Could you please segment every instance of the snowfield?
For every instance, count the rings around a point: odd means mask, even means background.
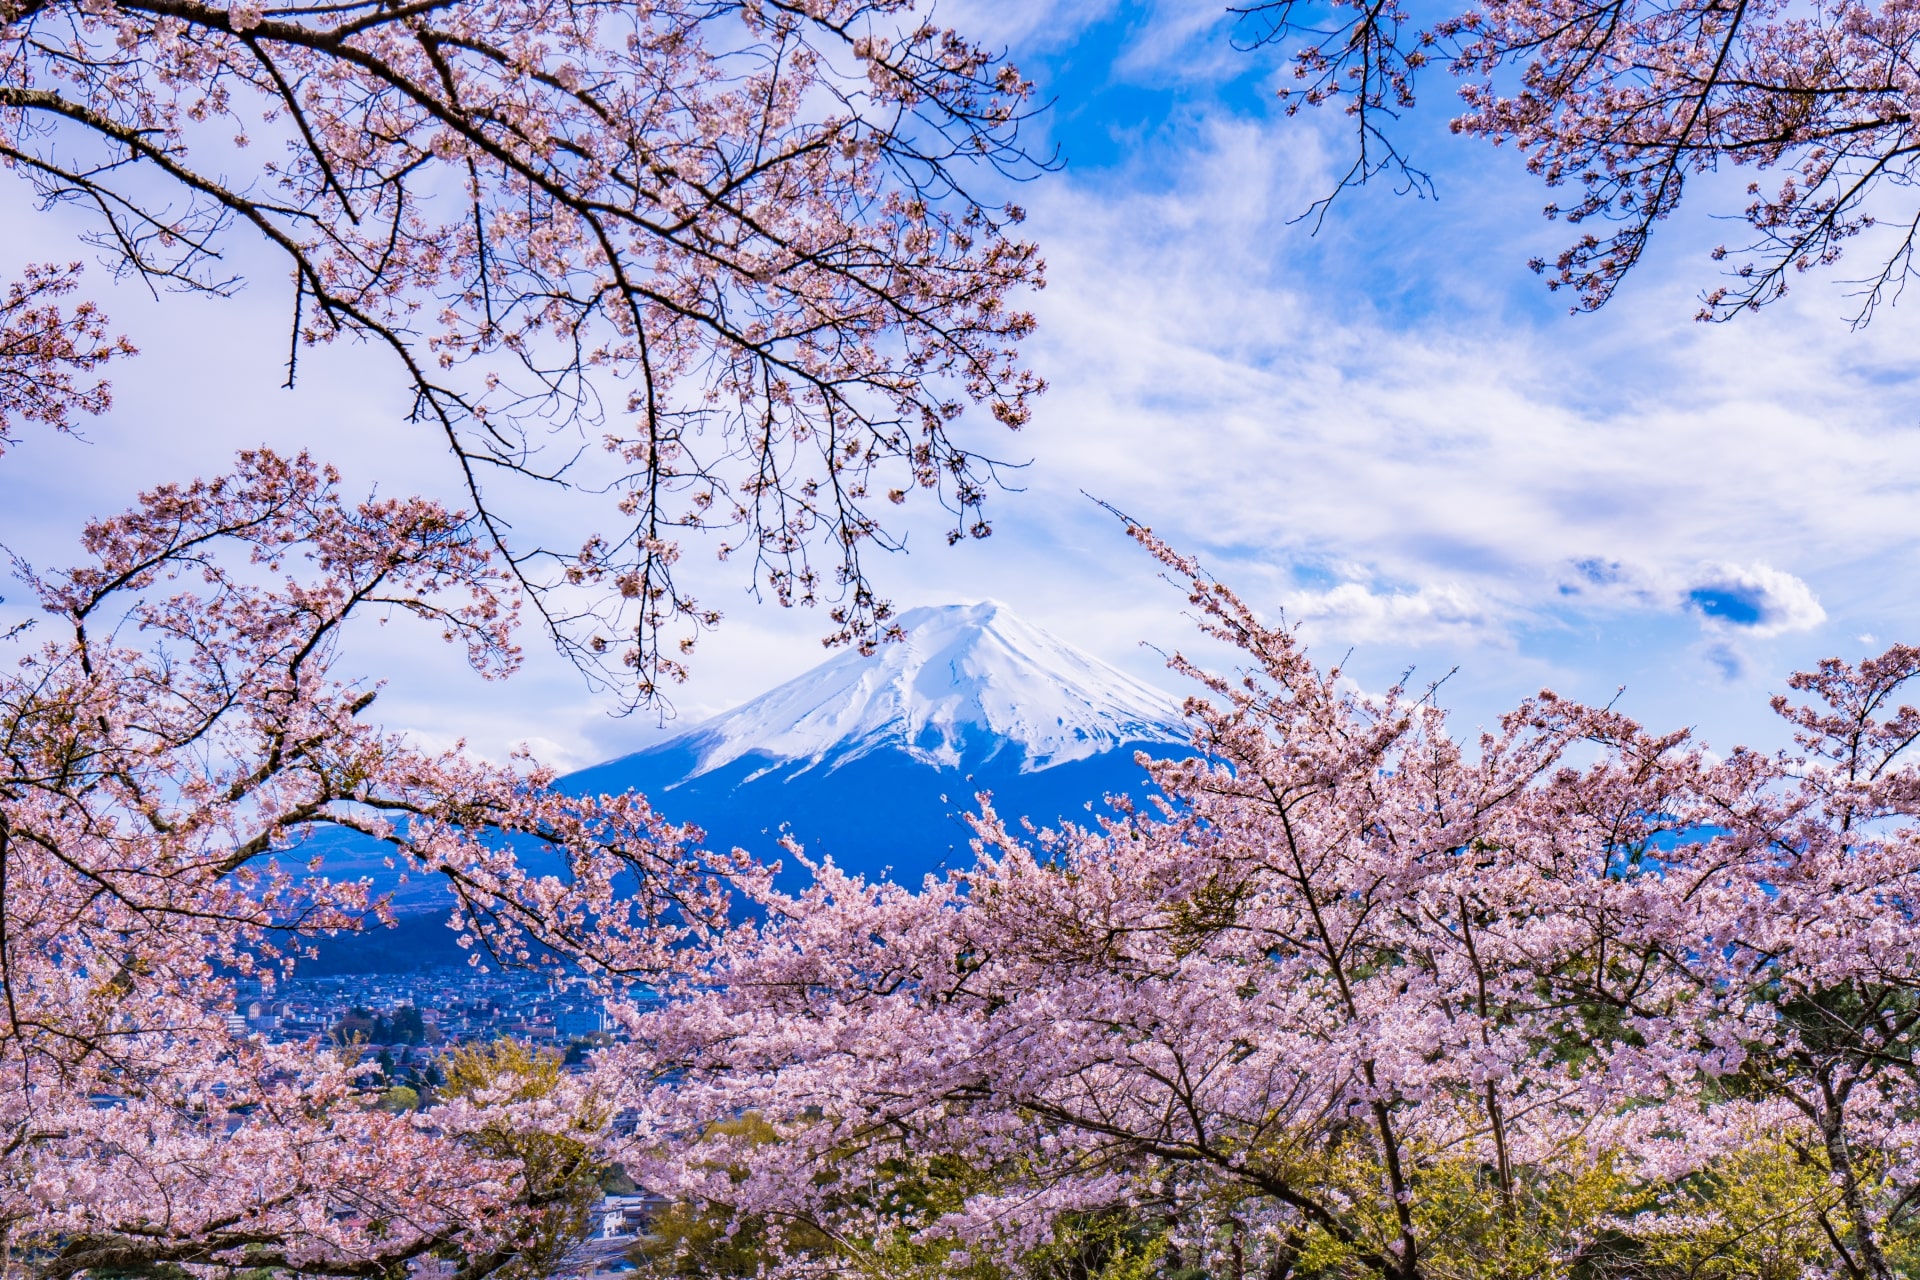
[[[1142,742],[1184,742],[1187,736],[1176,700],[1015,616],[1003,603],[990,602],[911,609],[899,619],[906,639],[882,645],[871,657],[850,650],[730,711],[699,724],[653,749],[683,748],[695,763],[687,778],[715,772],[751,754],[792,775],[791,764],[833,769],[882,749],[901,750],[935,768],[963,768],[1017,748],[1023,772],[1036,772]]]

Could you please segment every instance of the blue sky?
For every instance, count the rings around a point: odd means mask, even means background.
[[[1621,704],[1655,726],[1696,725],[1715,744],[1780,741],[1764,705],[1794,666],[1920,637],[1920,501],[1915,309],[1888,311],[1863,334],[1848,331],[1841,286],[1809,276],[1784,305],[1721,327],[1691,321],[1739,175],[1701,188],[1612,306],[1598,316],[1571,317],[1524,266],[1568,235],[1537,212],[1549,197],[1513,154],[1447,133],[1451,85],[1433,75],[1405,137],[1437,185],[1437,201],[1372,189],[1342,200],[1317,235],[1292,222],[1328,185],[1341,157],[1340,119],[1282,118],[1273,57],[1234,51],[1218,1],[964,0],[939,16],[1005,44],[1053,103],[1035,139],[1058,144],[1066,164],[1018,193],[1051,266],[1032,357],[1053,385],[1027,432],[982,441],[1030,464],[996,505],[996,536],[949,550],[926,512],[903,555],[879,567],[901,606],[996,596],[1036,623],[1176,692],[1154,651],[1188,643],[1180,598],[1081,491],[1115,503],[1203,558],[1264,608],[1288,614],[1365,685],[1448,675],[1444,698],[1468,729],[1541,686]],[[229,302],[107,291],[108,308],[144,351],[117,376],[119,406],[80,442],[38,439],[0,462],[1,539],[41,561],[62,559],[80,517],[118,507],[141,484],[215,469],[244,443],[308,444],[362,483],[444,490],[450,477],[432,441],[399,427],[400,387],[373,352],[325,351],[308,358],[300,391],[280,392],[282,274],[262,258],[256,288]],[[640,720],[616,721],[566,667],[536,650],[523,677],[480,693],[431,645],[396,628],[368,635],[353,659],[390,676],[387,719],[436,743],[461,737],[492,754],[523,740],[564,766],[626,751],[658,730]],[[729,613],[678,701],[687,718],[731,705],[819,661],[824,618],[751,605],[732,570],[713,566],[704,593]],[[66,214],[40,214],[12,187],[0,192],[0,268],[76,254]]]

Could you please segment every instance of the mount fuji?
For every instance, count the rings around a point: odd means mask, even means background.
[[[910,610],[898,620],[904,636],[865,655],[847,651],[757,698],[635,753],[565,776],[558,786],[574,794],[641,792],[669,820],[699,824],[710,848],[740,847],[767,859],[784,857],[779,840],[789,834],[814,858],[828,856],[845,869],[910,885],[943,867],[967,865],[977,793],[987,792],[1001,817],[1045,826],[1099,812],[1108,793],[1147,794],[1153,789],[1134,752],[1175,755],[1190,743],[1174,699],[1015,617],[1003,604],[988,602]],[[379,845],[335,826],[310,830],[300,849],[333,878],[368,877],[401,917],[395,929],[342,937],[324,947],[317,971],[395,971],[463,961],[443,921],[448,894],[431,876],[401,881]]]
[[[990,792],[997,811],[1010,820],[1024,816],[1043,826],[1086,815],[1110,792],[1144,793],[1152,788],[1133,756],[1138,749],[1167,754],[1188,742],[1174,699],[1021,620],[999,602],[913,609],[899,617],[903,638],[866,655],[846,652],[761,696],[646,749],[567,776],[560,785],[577,792],[642,791],[666,817],[703,826],[710,843],[777,857],[782,833],[849,869],[911,883],[944,865],[964,863],[972,833],[963,816],[977,808],[976,793]]]

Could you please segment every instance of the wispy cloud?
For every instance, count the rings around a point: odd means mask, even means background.
[[[1359,642],[1431,641],[1437,634],[1465,640],[1483,640],[1499,631],[1500,613],[1470,589],[1454,583],[1429,584],[1406,590],[1381,590],[1362,582],[1345,582],[1328,590],[1295,592],[1283,598],[1286,615],[1299,621],[1328,623],[1344,637]]]
[[[1389,317],[1363,300],[1324,290],[1320,246],[1284,223],[1325,169],[1318,140],[1294,128],[1221,120],[1182,158],[1178,182],[1144,175],[1069,177],[1035,204],[1054,270],[1040,351],[1056,388],[1042,412],[1036,487],[1088,487],[1195,548],[1274,580],[1273,597],[1346,639],[1494,640],[1568,611],[1683,613],[1708,630],[1762,639],[1815,628],[1826,616],[1808,582],[1849,573],[1860,558],[1913,545],[1912,497],[1920,490],[1920,434],[1896,429],[1910,413],[1910,387],[1840,376],[1839,368],[1887,359],[1915,337],[1904,315],[1861,337],[1830,321],[1819,299],[1722,329],[1693,326],[1686,285],[1653,283],[1601,319],[1528,321],[1463,305],[1437,305],[1416,318]],[[1352,581],[1287,592],[1291,567],[1335,561],[1370,567]],[[1479,255],[1434,270],[1518,271],[1499,246],[1465,245]]]

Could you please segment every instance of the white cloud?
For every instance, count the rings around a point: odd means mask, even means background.
[[[1806,582],[1763,563],[1747,565],[1713,564],[1702,566],[1681,593],[1686,606],[1698,614],[1709,631],[1761,637],[1812,629],[1826,620],[1826,613]]]
[[[989,47],[1008,47],[1017,65],[1024,59],[1072,49],[1093,25],[1118,19],[1125,22],[1127,38],[1111,71],[1124,79],[1150,70],[1158,79],[1170,76],[1197,82],[1216,82],[1242,56],[1226,40],[1206,38],[1233,21],[1218,0],[1132,0],[1123,6],[1118,0],[1026,0],[1014,5],[1001,0],[960,0],[948,5],[922,6],[941,22]]]
[[[1380,590],[1362,582],[1345,582],[1328,590],[1295,592],[1285,597],[1285,616],[1308,624],[1323,623],[1345,640],[1360,642],[1430,641],[1438,634],[1463,639],[1496,638],[1504,618],[1475,592],[1456,584],[1434,584],[1407,590]]]

